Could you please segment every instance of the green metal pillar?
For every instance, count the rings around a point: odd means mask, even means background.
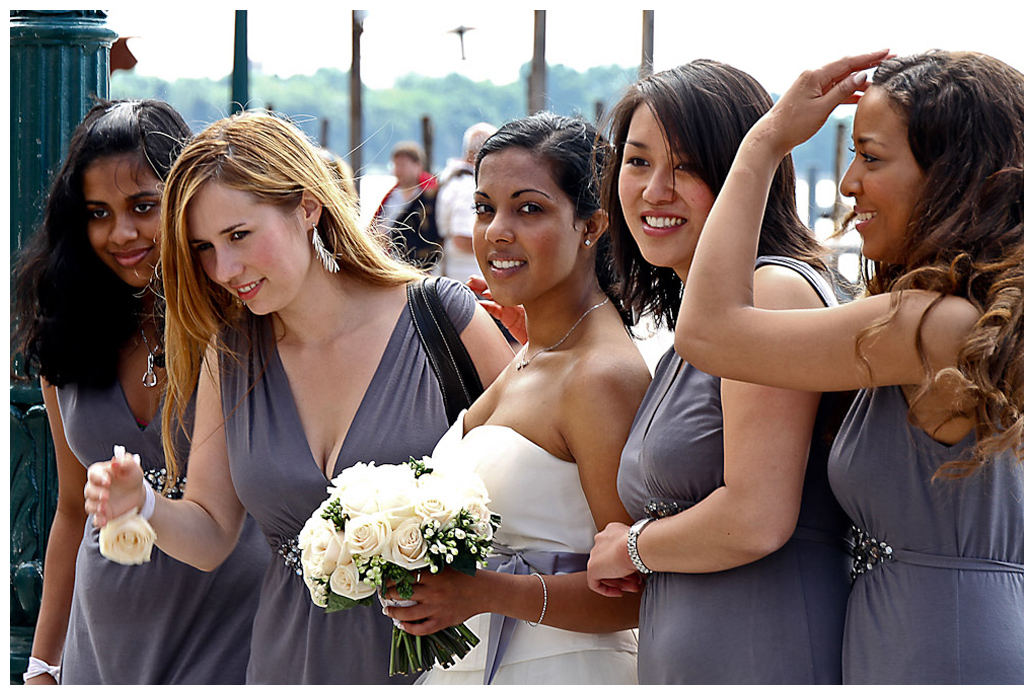
[[[52,179],[66,152],[71,133],[91,106],[93,96],[107,97],[109,88],[109,52],[117,35],[106,26],[106,11],[74,10],[11,10],[10,15],[10,172],[10,237],[12,265],[25,242],[41,222],[43,205]],[[41,598],[43,562],[47,539],[56,504],[57,486],[53,447],[38,385],[15,381],[11,385],[10,412],[11,601],[10,669],[12,683],[21,683],[20,674],[26,669]]]
[[[230,114],[234,114],[246,109],[249,99],[249,74],[247,36],[247,10],[235,10],[234,57],[232,74]]]

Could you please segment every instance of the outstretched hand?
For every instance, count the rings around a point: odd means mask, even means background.
[[[855,56],[847,56],[818,69],[802,73],[771,109],[754,127],[755,134],[767,138],[780,157],[784,155],[813,136],[822,126],[838,105],[857,103],[863,93],[868,87],[867,77],[864,71],[876,66],[891,54],[887,49]]]
[[[500,305],[494,301],[486,281],[480,276],[470,276],[465,284],[478,295],[480,304],[490,315],[501,323],[517,341],[523,344],[528,342],[524,308],[520,306],[512,307]]]
[[[619,597],[626,593],[637,592],[642,589],[643,577],[635,568],[628,555],[627,544],[628,525],[615,522],[611,522],[595,536],[595,543],[588,562],[588,584],[590,589],[602,595],[610,597]]]
[[[140,509],[144,503],[143,474],[139,461],[139,456],[126,453],[116,453],[110,460],[93,463],[87,470],[87,483],[84,489],[85,509],[88,514],[93,514],[93,525],[101,529],[109,520],[114,519],[135,508]]]

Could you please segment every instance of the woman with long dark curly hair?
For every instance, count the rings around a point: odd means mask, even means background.
[[[147,462],[147,479],[155,490],[175,497],[182,489],[182,480],[165,481],[161,418],[165,380],[162,301],[153,279],[160,255],[157,239],[162,184],[190,131],[178,113],[163,101],[103,101],[92,108],[72,136],[67,157],[53,183],[41,227],[23,251],[17,273],[15,317],[18,340],[29,376],[39,377],[55,446],[58,474],[58,504],[46,552],[42,603],[26,683],[63,683],[188,684],[243,683],[263,561],[270,553],[252,520],[245,526],[235,551],[218,571],[208,576],[157,551],[147,565],[125,566],[107,560],[99,553],[99,533],[84,510],[85,465],[111,456],[115,444],[141,454]],[[171,446],[185,448],[181,437]]]
[[[804,74],[745,138],[726,184],[705,227],[680,313],[675,342],[680,354],[725,377],[794,389],[861,389],[834,444],[829,463],[831,487],[854,523],[855,567],[844,637],[844,678],[847,683],[1023,683],[1023,75],[1011,67],[985,54],[939,51],[891,59],[882,51],[843,59]],[[868,296],[841,307],[814,312],[768,312],[755,308],[748,275],[759,226],[759,212],[776,165],[790,149],[809,138],[840,103],[857,103],[853,137],[856,155],[841,184],[842,193],[855,199],[853,218],[867,260]],[[644,534],[643,557],[649,563],[652,540]],[[879,65],[869,85],[864,71]]]

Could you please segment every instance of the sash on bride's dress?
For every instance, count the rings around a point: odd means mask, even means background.
[[[567,574],[586,570],[589,554],[541,551],[516,551],[500,544],[493,544],[493,555],[488,558],[488,568],[494,571],[516,575],[528,575],[535,571],[541,574]],[[486,647],[487,653],[484,684],[489,685],[497,672],[518,621],[514,618],[497,614],[491,614],[489,634]]]

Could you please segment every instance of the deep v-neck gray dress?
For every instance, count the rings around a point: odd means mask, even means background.
[[[155,546],[150,563],[127,567],[103,558],[98,549],[99,532],[89,517],[77,556],[74,590],[62,662],[62,684],[243,684],[249,655],[252,620],[257,605],[262,574],[271,554],[253,518],[247,518],[237,548],[218,569],[206,573],[169,557]],[[116,443],[139,455],[144,471],[161,471],[165,464],[161,433],[161,410],[144,430],[138,426],[118,382],[99,390],[71,384],[56,389],[66,440],[83,466],[111,458]],[[181,436],[179,449],[185,469],[187,447]]]
[[[222,359],[222,395],[230,469],[236,493],[274,548],[286,548],[327,494],[328,480],[318,463],[313,460],[285,371],[275,346],[269,317],[248,317],[243,331],[227,335],[227,344],[242,355],[240,364],[229,358]],[[301,577],[278,553],[267,567],[254,628],[248,683],[314,684],[409,683],[416,677],[388,677],[391,622],[378,607],[358,607],[330,614],[313,604]],[[408,308],[403,308],[375,373],[343,443],[333,475],[358,462],[396,463],[428,455],[449,426],[440,388],[413,325]],[[459,283],[444,278],[438,282],[442,303],[458,331],[462,331],[472,318],[476,302],[473,292]]]

